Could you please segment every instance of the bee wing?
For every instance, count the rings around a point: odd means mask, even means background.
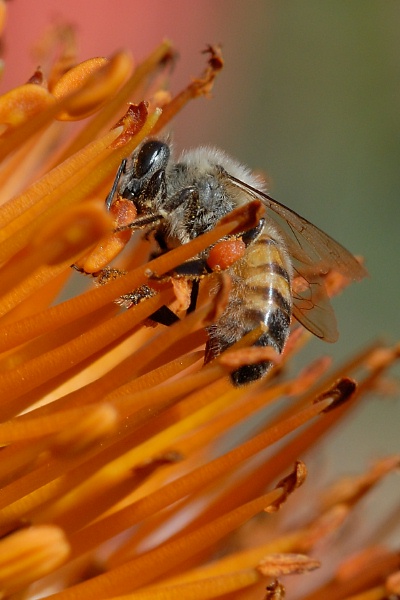
[[[293,302],[293,316],[309,331],[321,339],[328,342],[336,342],[339,336],[335,314],[326,291],[325,282],[323,276],[329,269],[328,263],[319,259],[314,250],[315,257],[306,252],[299,244],[299,239],[294,240],[278,224],[277,228],[284,241],[290,256],[293,269],[292,298]],[[273,224],[277,225],[275,219]]]
[[[338,334],[336,326],[336,319],[327,294],[322,276],[333,269],[349,279],[360,280],[366,276],[367,272],[351,253],[327,234],[294,211],[275,200],[267,194],[228,174],[228,179],[250,197],[260,199],[266,207],[274,213],[272,217],[282,236],[292,260],[295,274],[299,276],[304,283],[302,291],[294,291],[293,298],[293,314],[298,321],[316,336],[330,342],[336,341]]]
[[[267,194],[254,188],[228,174],[229,179],[235,186],[240,188],[251,197],[258,199],[287,225],[291,233],[288,249],[292,256],[314,268],[316,273],[326,273],[332,269],[353,280],[360,280],[367,275],[367,271],[356,259],[351,253],[327,234],[294,211],[275,200]],[[280,229],[284,230],[279,223]]]
[[[328,342],[335,342],[338,338],[338,332],[335,314],[326,291],[325,285],[322,277],[311,272],[307,277],[306,284],[301,291],[297,290],[293,290],[293,315],[305,328],[318,337]],[[301,281],[305,281],[305,271],[298,277]],[[299,273],[298,268],[294,271]]]

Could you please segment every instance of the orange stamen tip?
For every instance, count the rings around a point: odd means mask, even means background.
[[[319,568],[321,565],[320,561],[311,558],[305,555],[299,554],[272,554],[263,558],[258,565],[257,568],[263,575],[273,577],[278,577],[282,575],[308,572]]]
[[[57,435],[52,446],[54,452],[63,456],[71,456],[79,454],[103,442],[105,438],[115,431],[118,423],[118,412],[114,407],[105,403],[95,407],[71,426],[64,431]]]
[[[0,123],[16,126],[25,122],[29,119],[42,112],[46,109],[54,105],[55,101],[54,97],[46,89],[40,85],[28,83],[11,90],[0,97]]]
[[[40,230],[33,239],[31,246],[33,251],[40,251],[43,255],[43,261],[47,264],[57,264],[75,256],[77,254],[81,253],[98,241],[101,236],[110,229],[110,220],[104,210],[100,209],[98,204],[94,202],[86,202],[61,214],[48,223],[46,227]]]
[[[218,224],[223,225],[227,223],[233,223],[237,218],[238,222],[238,226],[230,233],[241,233],[244,229],[248,230],[256,227],[259,223],[265,211],[264,207],[261,201],[257,200],[253,200],[253,201],[240,206],[229,213],[220,220]]]
[[[170,306],[172,311],[178,313],[178,314],[187,310],[190,304],[191,294],[191,287],[190,283],[184,280],[172,280],[172,284],[175,296],[175,300]]]
[[[81,89],[84,84],[90,77],[90,76],[108,63],[108,59],[104,57],[95,57],[82,62],[66,71],[60,79],[53,84],[50,84],[50,90],[57,99],[61,99],[68,95],[73,91]]]
[[[84,261],[83,265],[83,270],[87,273],[95,273],[103,268],[117,256],[125,247],[131,238],[132,234],[131,230],[128,229],[123,231],[113,231],[102,238]],[[137,214],[137,210],[133,203],[123,198],[118,198],[112,205],[109,212],[110,216],[114,219],[114,226],[119,227],[133,223]]]
[[[2,598],[5,591],[7,596],[23,589],[32,582],[50,573],[63,564],[70,554],[70,548],[63,531],[58,527],[51,525],[40,525],[20,530],[3,539],[0,543],[0,575],[2,592]]]
[[[297,460],[294,469],[289,475],[285,477],[276,484],[276,489],[282,489],[282,495],[273,503],[268,506],[265,510],[265,512],[271,513],[279,510],[281,506],[293,492],[303,484],[307,476],[307,468],[304,462]]]
[[[357,384],[354,380],[344,377],[338,381],[328,390],[322,393],[315,401],[317,403],[321,401],[327,401],[329,402],[328,406],[324,409],[324,412],[328,412],[340,406],[349,400],[353,395],[357,388]]]
[[[95,273],[99,271],[109,264],[114,258],[120,254],[130,240],[132,232],[128,230],[126,231],[110,233],[102,238],[84,261],[82,266],[84,271],[87,273]]]
[[[69,70],[52,86],[51,91],[55,98],[60,101],[72,95],[65,108],[58,116],[58,120],[73,120],[85,118],[100,108],[117,90],[126,78],[132,67],[132,59],[125,53],[118,53],[111,60],[104,58],[92,58],[77,65]]]
[[[27,83],[34,84],[42,86],[44,86],[45,82],[45,79],[44,74],[40,66],[38,66],[34,72],[30,77],[27,82]]]
[[[123,131],[112,144],[112,148],[118,148],[123,146],[142,129],[146,121],[148,114],[148,102],[143,101],[138,104],[130,104],[128,109],[123,117],[116,123],[115,127],[123,126]]]

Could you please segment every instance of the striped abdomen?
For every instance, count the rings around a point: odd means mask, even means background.
[[[269,329],[260,336],[254,345],[273,347],[278,353],[282,351],[289,333],[292,306],[291,283],[291,266],[282,242],[274,230],[265,226],[263,232],[247,247],[244,257],[233,265],[229,270],[232,280],[232,289],[228,306],[218,322],[209,329],[208,359],[215,357],[262,323]],[[242,367],[230,374],[234,385],[241,385],[261,378],[271,366],[270,361]]]

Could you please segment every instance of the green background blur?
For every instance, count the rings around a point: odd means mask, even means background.
[[[393,340],[400,337],[399,297],[400,167],[400,2],[322,1],[283,2],[278,1],[216,2],[222,14],[229,5],[225,19],[221,15],[219,38],[223,43],[226,67],[217,84],[212,102],[199,115],[197,106],[191,105],[174,130],[178,144],[216,143],[252,167],[265,171],[271,181],[270,190],[273,195],[322,228],[355,253],[363,255],[371,276],[369,280],[352,286],[335,303],[341,333],[340,342],[329,350],[343,355],[379,335],[386,335]]]

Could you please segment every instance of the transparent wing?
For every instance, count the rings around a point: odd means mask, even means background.
[[[360,280],[367,275],[367,272],[351,253],[327,234],[291,209],[273,199],[269,195],[254,188],[232,176],[228,175],[230,182],[252,198],[260,199],[266,207],[272,211],[272,217],[282,236],[293,263],[295,278],[302,282],[298,289],[293,291],[293,313],[296,319],[306,328],[319,338],[332,342],[337,340],[338,335],[336,324],[336,319],[325,288],[323,276],[333,269],[351,280]]]
[[[308,275],[306,281],[304,269],[301,275],[297,268],[295,272],[294,288],[297,281],[299,280],[306,283],[301,289],[294,289],[293,294],[293,315],[305,328],[318,337],[328,342],[335,342],[338,338],[338,334],[336,318],[328,296],[326,292],[324,281],[322,277],[312,273]]]

